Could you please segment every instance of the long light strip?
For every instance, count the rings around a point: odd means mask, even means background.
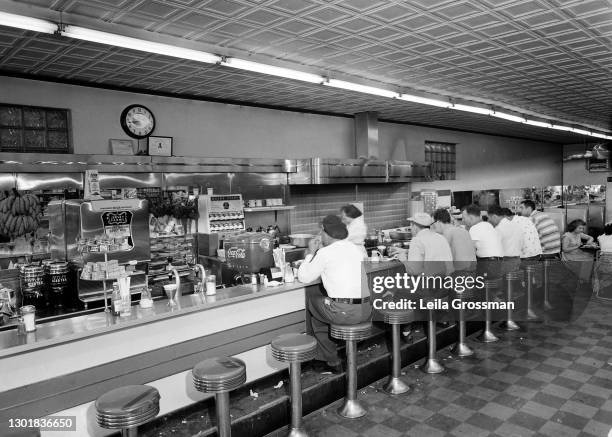
[[[423,104],[445,108],[450,108],[454,105],[448,101],[434,99],[417,96],[405,94],[399,94],[397,97],[398,99],[410,102]]]
[[[491,115],[495,117],[503,119],[520,123],[525,123],[526,121],[525,117],[523,117],[511,114],[504,113],[502,112],[494,111]]]
[[[380,88],[363,85],[336,79],[330,79],[323,82],[323,84],[332,87],[347,90],[369,94],[383,97],[394,98],[398,98],[398,93],[388,90]]]
[[[251,61],[234,58],[225,58],[220,64],[223,65],[239,69],[265,74],[296,80],[313,83],[321,83],[325,80],[322,76],[314,74],[302,72],[286,68],[278,67]]]
[[[220,62],[222,58],[217,55],[205,52],[175,46],[167,44],[159,43],[95,30],[70,25],[60,32],[64,36],[84,40],[96,43],[105,44],[141,51],[190,60],[207,63],[215,63]]]
[[[484,108],[461,104],[453,104],[452,109],[468,112],[473,113],[485,115],[492,115],[493,111],[489,108]]]
[[[381,88],[354,83],[296,70],[264,64],[232,57],[227,58],[214,54],[167,44],[159,43],[76,26],[68,25],[59,32],[64,36],[104,44],[173,57],[207,63],[214,63],[233,68],[265,74],[311,83],[320,83],[331,87],[406,101],[410,102],[492,116],[515,122],[524,123],[528,125],[571,132],[583,135],[606,139],[612,139],[611,134],[534,120],[530,120],[520,116],[494,111],[490,108],[460,104],[454,104],[447,100],[423,97],[399,93]],[[57,32],[59,28],[58,24],[51,21],[13,14],[0,11],[0,25],[51,34]]]
[[[18,15],[2,12],[0,10],[0,25],[34,31],[44,33],[52,34],[58,29],[57,24],[49,21],[25,16]]]

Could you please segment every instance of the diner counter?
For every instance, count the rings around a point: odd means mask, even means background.
[[[83,436],[98,436],[107,435],[95,425],[95,413],[92,402],[102,393],[117,386],[132,384],[149,384],[159,389],[162,396],[161,415],[201,400],[205,396],[192,388],[190,371],[194,364],[207,357],[218,355],[235,356],[245,360],[249,382],[283,369],[286,365],[273,360],[269,352],[269,342],[279,334],[305,331],[305,304],[308,291],[316,292],[320,285],[319,281],[306,284],[297,281],[273,287],[242,285],[218,290],[215,296],[185,295],[178,298],[178,307],[170,308],[165,300],[156,301],[150,310],[134,306],[130,317],[118,317],[102,312],[38,324],[36,332],[18,335],[15,329],[0,332],[0,374],[11,376],[0,379],[0,426],[12,417],[43,417],[50,414],[76,416],[83,427],[76,430]],[[365,272],[387,271],[399,267],[397,261],[364,264]]]

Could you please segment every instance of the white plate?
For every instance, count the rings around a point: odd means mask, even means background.
[[[295,245],[285,244],[281,244],[280,243],[279,248],[287,250],[295,249],[296,247]]]

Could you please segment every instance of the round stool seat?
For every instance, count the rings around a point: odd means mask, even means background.
[[[195,388],[199,391],[210,393],[229,391],[233,390],[241,386],[246,380],[246,365],[242,360],[230,357],[214,357],[202,361],[195,365],[193,369],[193,378]]]
[[[515,271],[507,272],[505,275],[505,279],[508,280],[522,280],[524,277],[524,273],[522,270],[519,270]]]
[[[415,321],[415,311],[413,310],[398,311],[384,310],[379,310],[380,314],[382,314],[385,323],[393,325],[403,324],[410,323]]]
[[[299,362],[307,361],[313,359],[315,356],[317,344],[316,339],[309,335],[303,334],[283,334],[274,339],[271,343],[272,354],[275,359],[285,362],[290,362],[294,361]]]
[[[330,329],[331,337],[336,339],[345,340],[361,340],[367,338],[371,335],[372,325],[370,321],[352,325],[348,325],[332,324]]]
[[[159,402],[160,396],[158,390],[152,387],[145,385],[131,385],[114,389],[100,396],[95,402],[96,414],[98,423],[102,428],[111,429],[115,429],[126,428],[140,425],[155,417],[159,412]]]

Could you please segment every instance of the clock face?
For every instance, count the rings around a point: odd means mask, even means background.
[[[120,119],[121,125],[124,131],[130,136],[137,139],[147,138],[153,131],[155,127],[155,119],[152,112],[144,106],[135,104],[127,107],[123,110]]]

